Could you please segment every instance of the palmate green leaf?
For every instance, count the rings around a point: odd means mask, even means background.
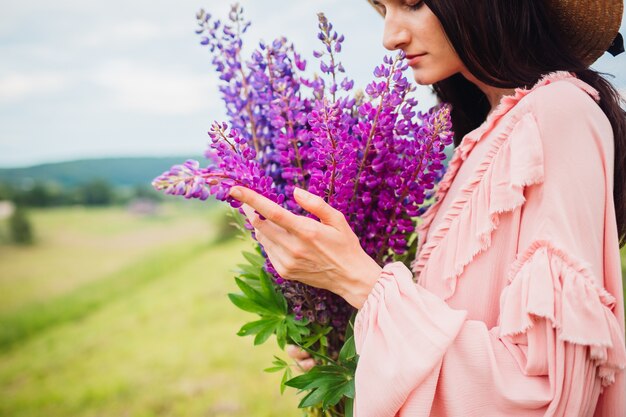
[[[275,360],[272,362],[275,367],[266,368],[264,371],[269,373],[274,372],[284,371],[281,381],[280,386],[280,391],[282,396],[286,387],[284,383],[291,378],[292,374],[291,368],[287,362],[280,358],[274,355]]]
[[[303,343],[302,347],[307,348],[311,347],[315,343],[328,333],[332,331],[332,327],[328,326],[321,329],[317,326],[315,326],[311,335],[309,330],[310,336],[303,339]]]
[[[263,307],[274,314],[279,315],[285,314],[282,308],[283,307],[276,304],[275,300],[273,295],[268,296],[262,292],[262,290],[254,288],[239,278],[235,278],[236,284],[249,299],[253,301],[258,305]]]
[[[262,315],[263,314],[271,314],[273,312],[264,307],[265,306],[260,305],[244,295],[238,294],[229,293],[228,296],[232,303],[234,304],[239,308],[245,311]]]
[[[259,320],[247,323],[241,327],[237,334],[237,335],[241,336],[245,336],[257,334],[268,326],[272,324],[272,319],[264,318]]]
[[[264,319],[266,323],[264,327],[256,334],[254,341],[254,346],[264,343],[271,335],[275,333],[277,328],[280,324],[280,318],[272,317]]]
[[[306,336],[310,334],[310,329],[306,327],[307,322],[295,320],[295,316],[292,314],[287,317],[286,322],[286,330],[287,336],[295,342],[299,344],[302,342],[302,336]]]
[[[325,394],[323,398],[322,405],[323,411],[337,404],[346,394],[349,389],[350,381],[345,381],[342,383],[337,385],[326,390]]]
[[[305,396],[300,402],[298,406],[299,408],[303,408],[315,406],[319,404],[323,401],[324,397],[327,394],[322,390],[318,389],[314,389]]]
[[[330,384],[347,380],[348,376],[346,375],[345,368],[333,365],[324,365],[320,366],[317,366],[313,368],[306,373],[298,376],[286,382],[286,385],[303,390]]]
[[[261,285],[261,290],[265,297],[268,303],[273,305],[277,311],[279,311],[286,315],[288,310],[287,302],[284,296],[275,288],[273,283],[266,271],[262,270],[259,276],[260,281]]]
[[[262,305],[264,304],[264,297],[262,293],[258,290],[254,288],[247,283],[241,279],[236,277],[235,281],[237,285],[247,297],[256,302]]]
[[[335,383],[327,384],[313,390],[303,398],[299,405],[300,408],[303,408],[315,406],[321,406],[324,411],[335,405],[344,397],[349,381],[343,380]]]
[[[264,371],[269,373],[276,372],[283,370],[289,367],[288,363],[282,359],[274,355],[275,360],[272,362],[274,366],[269,368],[264,369]]]
[[[343,397],[350,398],[354,398],[354,380],[352,371],[343,366],[332,365],[316,366],[305,374],[296,377],[285,382],[285,385],[299,389],[299,392],[311,390],[302,400],[299,405],[300,408],[315,406],[320,406],[325,410],[337,404]]]

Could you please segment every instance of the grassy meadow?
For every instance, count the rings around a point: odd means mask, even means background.
[[[238,328],[253,316],[239,310],[229,302],[226,293],[235,291],[232,268],[242,260],[241,249],[250,249],[249,244],[237,239],[221,244],[212,243],[216,236],[216,222],[223,218],[219,210],[182,202],[166,206],[156,216],[136,216],[121,208],[90,209],[72,208],[31,211],[38,244],[32,247],[0,246],[0,416],[72,416],[137,416],[299,416],[296,394],[287,390],[282,397],[279,390],[280,375],[262,372],[271,362],[274,354],[287,358],[272,340],[260,347],[253,347],[252,339],[236,336]]]
[[[243,259],[240,250],[252,248],[249,243],[237,239],[214,244],[223,212],[214,207],[183,202],[164,205],[156,216],[136,216],[121,208],[86,209],[81,207],[30,211],[38,242],[32,247],[16,247],[0,243],[0,417],[113,417],[199,416],[294,417],[302,414],[296,409],[298,398],[293,391],[279,392],[280,374],[263,373],[262,369],[270,366],[274,354],[286,359],[272,340],[260,347],[253,347],[252,339],[235,336],[239,327],[254,316],[238,310],[230,302],[225,294],[236,291],[232,268]]]

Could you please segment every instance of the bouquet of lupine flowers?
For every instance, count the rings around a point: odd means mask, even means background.
[[[365,251],[381,265],[400,260],[408,266],[416,251],[416,224],[444,171],[445,148],[453,142],[449,104],[440,104],[424,113],[415,111],[417,101],[411,94],[416,90],[403,74],[407,67],[403,53],[387,58],[374,71],[374,80],[362,91],[353,92],[354,82],[345,75],[345,70],[338,58],[344,39],[322,13],[318,14],[320,50],[313,53],[321,73],[306,73],[307,62],[284,37],[269,43],[261,42],[248,59],[242,57],[242,36],[251,24],[243,19],[241,6],[233,5],[226,23],[214,19],[202,9],[197,15],[201,44],[208,46],[221,82],[220,91],[227,110],[228,122],[214,122],[209,131],[208,166],[192,160],[173,167],[153,181],[153,187],[171,194],[204,200],[211,196],[241,210],[239,202],[228,196],[231,186],[240,185],[252,189],[294,213],[316,218],[296,204],[293,194],[295,187],[307,189],[344,214]],[[344,300],[331,292],[284,279],[278,275],[260,244],[255,243],[256,252],[243,252],[248,263],[239,265],[240,273],[235,279],[242,293],[229,295],[232,302],[241,309],[259,315],[258,320],[243,325],[238,335],[254,335],[254,345],[263,343],[273,334],[282,350],[287,343],[297,345],[311,354],[319,364],[305,374],[292,378],[290,364],[278,357],[266,371],[284,371],[280,392],[288,385],[306,393],[299,405],[308,416],[338,416],[351,415],[357,357],[352,336],[352,324],[357,311]],[[238,214],[237,219],[242,229],[254,239],[254,228]]]

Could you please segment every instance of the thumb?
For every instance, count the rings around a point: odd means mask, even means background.
[[[328,225],[339,228],[346,222],[344,215],[324,201],[322,198],[305,190],[295,186],[294,191],[294,196],[297,202],[302,208],[318,217],[322,223]]]

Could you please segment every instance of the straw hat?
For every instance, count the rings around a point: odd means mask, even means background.
[[[547,0],[557,25],[565,36],[576,55],[583,59],[586,64],[590,65],[594,62],[607,50],[615,56],[623,51],[623,39],[619,33],[624,4],[624,0]],[[373,2],[368,0],[369,4]]]
[[[624,4],[623,0],[547,0],[554,14],[557,24],[565,35],[577,56],[581,57],[586,64],[590,65],[594,62],[612,45],[614,40],[623,43],[619,30],[622,18]]]

